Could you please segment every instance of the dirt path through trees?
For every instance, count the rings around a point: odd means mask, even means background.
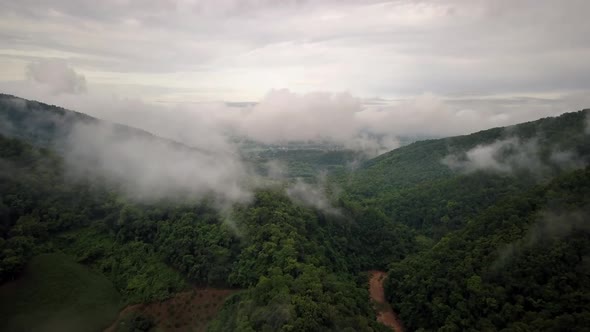
[[[378,314],[377,320],[383,324],[391,328],[396,332],[403,332],[404,330],[400,320],[385,299],[385,294],[383,284],[383,282],[387,275],[384,271],[369,271],[369,287],[371,299],[374,301],[376,310],[377,310]]]

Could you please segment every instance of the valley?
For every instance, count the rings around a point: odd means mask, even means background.
[[[312,150],[300,147],[286,151],[257,151],[255,155],[202,150],[125,126],[106,125],[100,120],[48,105],[4,95],[0,99],[0,114],[5,122],[0,137],[0,294],[2,298],[0,314],[9,331],[101,330],[118,331],[390,331],[561,330],[581,331],[590,322],[589,277],[590,144],[586,125],[589,109],[503,128],[493,128],[468,135],[413,142],[374,158],[359,159],[354,168],[348,165],[359,156],[348,150]],[[129,160],[116,146],[151,150],[152,154],[137,153]],[[96,129],[71,136],[72,127],[94,125]],[[269,171],[269,163],[288,165],[279,172]],[[78,141],[91,134],[94,140]],[[157,161],[151,155],[166,156]]]
[[[590,0],[214,0],[0,0],[0,332],[590,332],[590,37]]]

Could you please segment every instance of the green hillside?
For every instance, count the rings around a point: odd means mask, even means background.
[[[585,130],[585,120],[590,111],[586,110],[503,128],[496,128],[468,135],[413,143],[368,161],[358,171],[338,174],[334,178],[345,190],[342,200],[377,209],[387,216],[391,222],[400,223],[416,230],[421,234],[438,239],[448,232],[462,228],[468,219],[495,202],[528,189],[538,184],[549,181],[556,176],[590,163],[590,150],[589,137]],[[450,168],[443,160],[451,155],[458,160],[466,160],[469,150],[492,146],[498,142],[511,142],[499,150],[496,163],[506,163],[511,170],[502,172],[481,168],[469,172]],[[572,157],[568,162],[559,164],[555,157],[565,154]]]
[[[0,133],[5,136],[17,138],[25,140],[34,145],[45,147],[61,147],[65,138],[76,123],[92,123],[95,119],[84,114],[35,101],[27,100],[10,95],[0,94]]]
[[[299,178],[304,179],[309,182],[313,182],[321,173],[333,172],[344,169],[349,165],[355,162],[368,159],[363,153],[350,150],[325,150],[320,148],[308,149],[301,147],[301,148],[281,150],[279,149],[271,149],[249,153],[245,154],[245,160],[254,164],[258,173],[264,176],[294,178]],[[275,167],[279,167],[279,174],[273,174],[273,161]]]
[[[60,154],[68,147],[68,137],[78,125],[99,125],[106,130],[104,134],[120,140],[129,139],[139,139],[156,144],[163,144],[188,151],[195,151],[204,152],[196,148],[187,146],[174,141],[156,136],[146,131],[132,127],[95,118],[82,113],[56,106],[0,93],[0,134],[8,138],[16,138],[38,147],[49,148]]]
[[[464,136],[415,143],[366,162],[358,171],[336,177],[347,190],[341,201],[377,211],[393,224],[402,224],[415,234],[414,241],[406,240],[410,254],[404,259],[393,260],[381,251],[375,254],[377,266],[390,266],[387,289],[389,300],[409,330],[444,331],[584,331],[590,320],[590,274],[587,263],[590,251],[589,170],[571,171],[590,163],[590,138],[584,124],[590,112],[586,110],[504,128],[498,128]],[[518,145],[510,145],[498,155],[498,162],[509,162],[525,156],[524,162],[512,164],[508,172],[482,168],[468,172],[451,168],[442,161],[450,154],[465,159],[470,150],[511,139],[531,150],[521,153]],[[566,150],[575,162],[567,165],[557,165],[553,157]]]
[[[107,278],[99,274],[93,272],[62,254],[44,254],[35,257],[29,262],[21,277],[16,281],[7,283],[0,287],[0,317],[3,331],[45,331],[49,332],[68,331],[96,331],[106,328],[116,316],[121,306],[120,296]]]
[[[386,195],[392,190],[397,190],[425,183],[442,180],[459,175],[441,162],[449,154],[461,154],[480,145],[490,144],[502,139],[515,138],[524,141],[535,139],[540,147],[539,154],[542,160],[546,161],[552,149],[565,150],[570,150],[587,158],[590,154],[590,146],[587,142],[587,136],[585,132],[585,120],[590,110],[585,110],[564,114],[557,117],[547,118],[516,125],[511,127],[490,129],[467,135],[440,139],[421,141],[396,149],[366,162],[356,171],[343,175],[340,181],[345,185],[349,192],[357,197],[379,196]]]
[[[26,265],[36,253],[66,252],[97,274],[106,276],[122,296],[122,302],[131,303],[157,301],[171,296],[183,288],[184,280],[203,286],[229,286],[247,290],[236,304],[239,309],[229,306],[223,317],[232,317],[226,323],[257,329],[280,326],[292,326],[304,330],[339,330],[350,326],[360,331],[370,331],[383,328],[374,319],[374,311],[367,300],[366,279],[359,275],[361,266],[369,266],[355,249],[364,246],[360,241],[351,246],[348,239],[353,239],[361,228],[346,217],[326,215],[322,212],[293,203],[280,187],[257,190],[254,204],[233,207],[232,216],[234,227],[208,202],[185,201],[142,203],[127,200],[120,194],[93,182],[64,182],[62,163],[59,156],[16,139],[0,137],[0,190],[8,194],[1,197],[2,240],[0,244],[0,269],[2,280],[19,282],[26,274]]]
[[[443,331],[492,331],[583,330],[588,325],[590,236],[588,228],[590,139],[585,127],[588,110],[458,137],[417,142],[368,161],[352,171],[337,165],[355,156],[342,153],[297,152],[262,155],[265,159],[278,158],[295,165],[307,165],[311,174],[323,166],[330,170],[325,207],[312,207],[291,198],[286,190],[290,182],[268,181],[273,184],[252,189],[253,201],[220,208],[213,200],[169,199],[145,202],[129,199],[120,188],[95,179],[67,178],[66,167],[55,144],[63,128],[58,122],[49,127],[34,121],[41,113],[57,111],[52,105],[33,112],[37,104],[30,102],[31,107],[11,106],[1,111],[13,122],[3,122],[0,146],[0,281],[2,289],[2,318],[12,330],[50,329],[75,330],[81,321],[94,331],[107,324],[120,304],[157,302],[174,296],[191,285],[240,289],[225,304],[217,317],[207,317],[212,331],[382,331],[386,328],[375,320],[375,311],[368,299],[366,270],[389,270],[386,296],[410,330]],[[87,317],[88,308],[99,310],[95,317]],[[31,127],[21,133],[13,128]]]
[[[590,323],[590,168],[561,176],[548,184],[500,201],[471,219],[465,228],[444,237],[432,248],[391,266],[387,287],[389,299],[409,329],[418,329],[448,331],[586,331]]]

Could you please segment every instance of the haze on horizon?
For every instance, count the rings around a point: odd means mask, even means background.
[[[23,1],[0,0],[0,91],[81,111],[105,119],[128,124],[188,143],[219,138],[205,133],[236,133],[264,142],[329,139],[353,148],[393,149],[398,135],[451,135],[511,124],[588,107],[590,103],[590,39],[589,2],[581,0],[559,1],[506,0],[490,1],[393,1],[217,0],[173,0],[163,1],[109,0],[97,2],[85,0]],[[256,102],[236,109],[225,102]]]

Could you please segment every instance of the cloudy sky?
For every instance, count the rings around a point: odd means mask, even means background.
[[[210,102],[236,102],[253,101],[262,104],[239,121],[244,132],[267,139],[265,128],[280,138],[301,138],[300,127],[310,127],[312,139],[328,126],[337,124],[345,129],[329,135],[348,137],[366,127],[381,132],[424,133],[441,135],[462,133],[497,125],[505,125],[590,106],[590,19],[590,0],[450,0],[446,1],[298,0],[0,0],[0,91],[60,104],[96,115],[90,104],[106,108],[105,96],[138,107],[171,104],[186,113],[199,112],[201,121],[213,113],[215,118],[226,118],[218,113],[230,112],[211,107]],[[276,121],[292,119],[294,126],[276,126]],[[125,107],[113,106],[109,113],[114,120],[122,120],[112,113]],[[318,115],[312,122],[301,118]]]

